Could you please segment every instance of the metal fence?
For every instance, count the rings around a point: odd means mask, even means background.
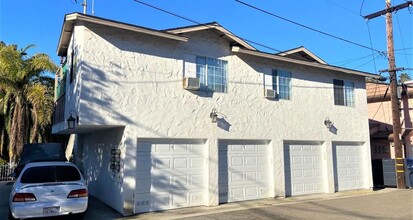
[[[15,166],[7,165],[0,165],[0,181],[11,181],[15,179],[12,177],[10,177],[10,175],[14,170]]]

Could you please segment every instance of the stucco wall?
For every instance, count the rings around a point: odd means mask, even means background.
[[[123,183],[123,174],[121,173],[113,172],[110,168],[111,149],[119,149],[122,144],[123,128],[118,128],[116,129],[110,129],[103,131],[90,133],[82,135],[83,154],[79,163],[83,164],[83,170],[90,194],[109,205],[116,210],[122,213],[124,212],[123,207],[123,188],[129,187]]]
[[[345,142],[360,143],[368,150],[366,167],[370,169],[370,156],[365,85],[364,77],[348,75],[246,56],[233,54],[227,41],[209,30],[187,34],[189,42],[181,42],[145,35],[96,26],[76,26],[75,32],[82,31],[81,59],[78,79],[81,83],[80,98],[77,105],[80,113],[79,125],[125,125],[121,146],[126,152],[124,168],[124,183],[131,187],[124,188],[125,200],[131,201],[133,193],[136,147],[138,138],[180,138],[207,139],[209,161],[217,161],[218,139],[236,139],[269,140],[274,150],[275,195],[284,196],[283,179],[284,173],[282,153],[285,141],[309,141],[322,143],[324,151],[329,181],[333,181],[332,154],[332,142]],[[182,88],[184,54],[191,54],[228,60],[228,93],[212,93],[188,91]],[[269,100],[263,97],[263,76],[262,72],[264,68],[280,68],[292,71],[292,87],[291,100]],[[351,80],[355,82],[355,107],[335,106],[333,98],[333,79]],[[206,205],[218,205],[217,185],[218,171],[216,164],[210,163],[207,174],[210,194]],[[211,122],[209,116],[212,108],[216,108],[221,118],[225,114],[225,121],[230,124],[229,130],[221,129]],[[336,133],[331,132],[323,125],[326,117],[330,118],[337,129]],[[334,192],[334,183],[330,182],[326,192]],[[372,186],[371,176],[367,176],[367,188]],[[85,144],[93,138],[99,138],[91,135],[90,139],[85,137]],[[90,143],[91,148],[100,146]]]

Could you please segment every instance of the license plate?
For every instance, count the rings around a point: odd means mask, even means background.
[[[60,207],[58,206],[56,207],[49,207],[43,208],[43,215],[55,215],[59,214],[60,210]]]

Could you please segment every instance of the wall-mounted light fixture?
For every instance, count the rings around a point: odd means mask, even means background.
[[[75,129],[76,124],[78,124],[79,118],[77,114],[74,110],[70,110],[69,113],[70,115],[67,120],[68,125],[68,129]],[[72,115],[72,113],[74,113],[76,117],[75,119]]]
[[[211,121],[212,123],[216,123],[217,122],[217,118],[218,116],[217,112],[215,108],[213,108],[211,113],[210,114]]]
[[[324,121],[325,126],[329,129],[333,126],[334,123],[331,121],[329,117],[326,117]]]

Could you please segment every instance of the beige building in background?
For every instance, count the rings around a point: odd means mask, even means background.
[[[366,85],[367,94],[368,112],[371,142],[371,159],[395,159],[395,153],[392,138],[393,140],[392,112],[390,98],[390,89],[388,84],[384,83],[378,83],[368,82]],[[399,89],[401,120],[403,151],[404,158],[413,158],[413,129],[411,116],[413,116],[413,87],[404,86],[404,87],[399,86]]]

